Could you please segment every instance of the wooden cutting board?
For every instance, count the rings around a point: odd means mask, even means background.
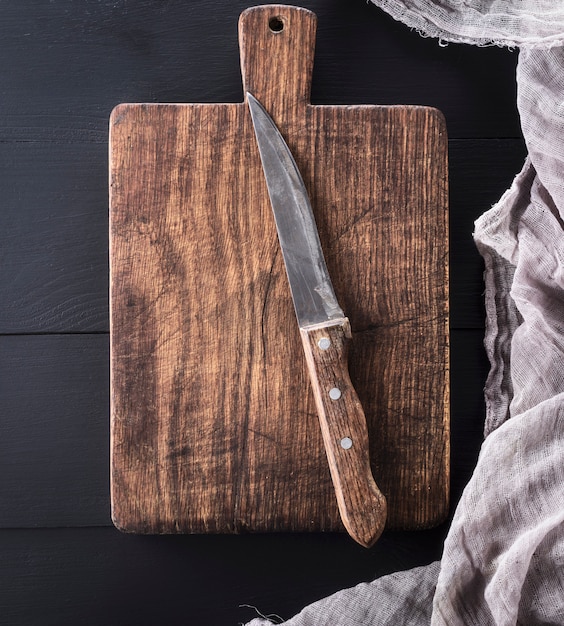
[[[111,399],[111,485],[113,522],[122,530],[143,533],[229,533],[247,531],[330,531],[342,529],[247,103],[229,104],[121,104],[112,112],[110,125]],[[449,482],[447,136],[443,116],[432,108],[410,106],[318,106],[309,102],[316,22],[314,13],[290,6],[262,6],[243,12],[239,25],[243,87],[255,95],[271,114],[292,150],[310,194],[328,266],[338,298],[351,322],[354,338],[349,360],[351,377],[367,414],[373,475],[388,500],[388,528],[418,529],[435,525],[447,515]]]

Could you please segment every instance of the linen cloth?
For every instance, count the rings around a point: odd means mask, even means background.
[[[475,470],[456,509],[440,562],[387,576],[337,593],[308,607],[284,624],[291,626],[445,625],[454,626],[564,625],[564,2],[560,0],[372,0],[375,4],[420,33],[444,41],[479,45],[492,44],[520,47],[517,73],[518,105],[528,156],[523,168],[499,202],[476,221],[474,237],[485,263],[486,324],[485,345],[491,366],[485,390],[486,411],[485,438]],[[256,618],[248,626],[265,626],[270,621]]]

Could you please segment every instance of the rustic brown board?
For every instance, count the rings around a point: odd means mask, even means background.
[[[111,386],[111,478],[113,522],[123,530],[142,533],[342,530],[251,121],[246,103],[229,104],[123,104],[114,109],[110,123]],[[447,514],[449,485],[447,139],[443,116],[434,109],[410,106],[314,106],[309,103],[316,20],[312,12],[287,6],[253,7],[242,14],[239,27],[243,86],[265,105],[289,144],[309,190],[326,259],[338,298],[351,321],[354,341],[349,358],[351,376],[367,415],[373,473],[388,502],[388,528],[425,528],[440,522]]]

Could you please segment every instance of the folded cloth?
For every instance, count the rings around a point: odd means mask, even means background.
[[[523,168],[499,202],[476,221],[474,239],[485,261],[486,315],[485,345],[491,365],[485,391],[486,411],[485,438],[475,471],[458,504],[445,544],[441,562],[384,577],[338,593],[308,607],[284,624],[288,626],[448,625],[455,626],[564,625],[564,2],[549,0],[371,0],[393,16],[427,36],[460,43],[519,46],[517,75],[518,105],[528,156]],[[249,626],[264,626],[269,621],[254,619]]]

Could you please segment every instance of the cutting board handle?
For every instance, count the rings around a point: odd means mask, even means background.
[[[239,17],[239,42],[244,93],[250,92],[260,101],[280,128],[287,119],[300,119],[296,109],[304,108],[309,104],[314,55],[317,17],[313,12],[302,8],[284,5],[265,5],[248,8]]]

